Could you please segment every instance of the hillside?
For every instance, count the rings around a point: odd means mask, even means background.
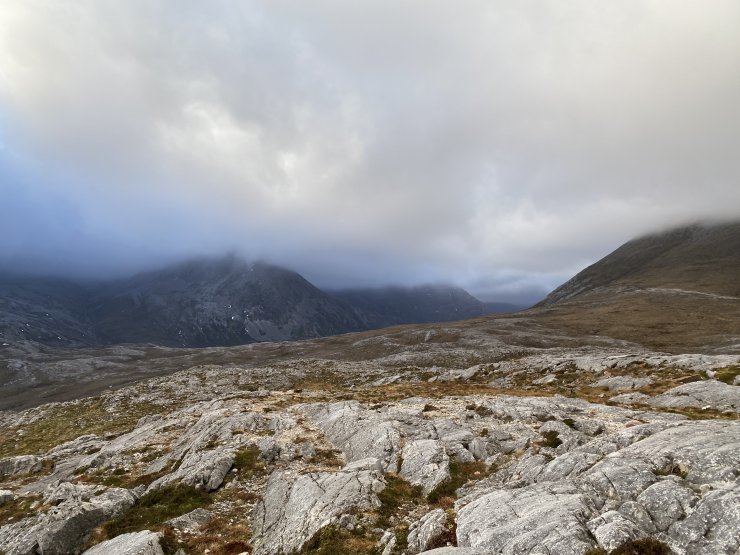
[[[740,223],[715,225],[696,225],[645,236],[628,242],[594,264],[585,269],[552,292],[540,305],[546,306],[609,288],[617,294],[619,288],[675,290],[700,294],[740,297]]]
[[[540,321],[575,335],[602,335],[636,342],[661,350],[672,352],[691,352],[711,350],[715,352],[740,352],[740,223],[690,226],[636,239],[627,243],[575,276],[550,294],[533,312]]]

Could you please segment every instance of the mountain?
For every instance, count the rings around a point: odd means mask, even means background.
[[[475,317],[488,313],[487,305],[460,288],[442,285],[427,285],[407,288],[401,287],[390,287],[375,289],[354,289],[332,292],[334,296],[344,300],[353,305],[366,321],[369,328],[379,328],[394,325],[413,323],[426,323],[459,320]]]
[[[537,305],[533,313],[541,321],[576,334],[598,334],[640,343],[657,349],[675,352],[712,349],[718,352],[736,352],[740,345],[740,222],[710,225],[692,225],[642,237],[628,242],[578,274],[555,290]]]
[[[716,225],[693,225],[639,238],[628,242],[613,252],[582,271],[552,292],[541,304],[545,306],[597,291],[609,288],[615,292],[620,288],[658,289],[682,291],[700,294],[740,297],[740,223]]]
[[[279,341],[317,337],[365,329],[364,323],[348,304],[321,291],[295,272],[265,264],[249,264],[235,257],[227,257],[219,260],[186,262],[159,271],[149,272],[101,286],[90,301],[88,313],[95,325],[99,340],[104,344],[125,343],[154,343],[163,345],[194,346],[234,345],[260,341]]]
[[[366,324],[350,305],[319,290],[295,272],[264,264],[248,264],[234,256],[216,260],[197,260],[111,282],[95,284],[80,284],[44,278],[7,278],[0,283],[0,338],[6,341],[28,340],[51,345],[108,345],[122,343],[152,343],[168,346],[204,347],[310,338],[366,329]]]
[[[95,342],[94,333],[85,313],[85,307],[88,296],[87,288],[69,281],[51,278],[22,278],[14,276],[0,277],[0,342],[33,341],[49,345],[61,345],[90,344]]]
[[[224,258],[194,260],[126,278],[100,283],[76,283],[61,279],[0,277],[0,341],[5,342],[31,341],[52,346],[97,346],[130,343],[148,343],[176,347],[198,347],[227,346],[258,342],[306,339],[408,323],[423,323],[464,319],[489,313],[488,306],[459,288],[440,286],[354,290],[331,294],[321,291],[295,272],[263,263],[250,264],[232,256]]]

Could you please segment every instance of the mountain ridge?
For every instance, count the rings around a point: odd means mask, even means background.
[[[488,306],[461,289],[445,286],[352,290],[336,293],[322,291],[296,272],[262,262],[249,263],[233,255],[224,257],[194,259],[121,279],[93,282],[75,282],[70,280],[36,277],[0,277],[0,337],[4,342],[28,340],[54,346],[84,346],[151,343],[165,346],[188,347],[230,346],[255,342],[306,339],[402,324],[457,320],[489,313]]]

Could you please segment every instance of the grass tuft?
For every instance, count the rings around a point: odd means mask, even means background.
[[[367,536],[363,528],[357,528],[351,531],[342,529],[335,526],[328,526],[323,528],[312,537],[304,546],[299,553],[302,555],[341,555],[345,554],[360,555],[376,555],[377,551],[376,546],[377,540]]]
[[[50,408],[38,419],[22,427],[0,431],[0,458],[23,454],[41,454],[60,444],[83,435],[92,434],[100,435],[107,432],[114,433],[122,433],[132,430],[141,416],[160,413],[163,407],[150,403],[133,403],[119,407],[114,411],[106,411],[101,398],[87,399]],[[22,436],[17,433],[21,428],[23,432]]]
[[[740,366],[733,366],[729,367],[723,368],[715,370],[715,378],[720,381],[729,385],[732,385],[735,379],[740,373]]]
[[[398,510],[403,504],[418,502],[422,500],[422,490],[420,486],[414,486],[396,474],[388,473],[385,477],[386,486],[378,495],[381,505],[377,511],[379,515],[378,526],[383,527],[388,527],[390,519]]]
[[[471,480],[483,478],[487,473],[487,469],[485,463],[479,461],[475,462],[462,463],[451,459],[449,468],[450,474],[450,479],[441,483],[427,495],[427,502],[434,504],[438,504],[444,506],[448,505],[450,498],[454,499],[456,495],[457,490]]]
[[[610,553],[610,555],[673,555],[673,551],[664,543],[658,540],[651,538],[647,538],[628,542],[622,545]]]
[[[261,473],[265,471],[265,464],[260,458],[260,450],[257,446],[241,449],[236,453],[233,466],[237,469],[239,474],[243,476],[249,476]]]
[[[541,433],[543,440],[539,441],[538,445],[545,447],[556,448],[562,444],[562,441],[559,439],[557,431],[547,431]]]

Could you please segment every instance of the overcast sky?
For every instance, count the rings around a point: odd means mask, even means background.
[[[231,251],[289,266],[323,287],[447,281],[462,285],[484,299],[533,299],[637,234],[701,218],[740,218],[740,1],[661,1],[324,0],[296,1],[4,0],[0,4],[0,267],[99,276],[136,271],[191,256]]]

